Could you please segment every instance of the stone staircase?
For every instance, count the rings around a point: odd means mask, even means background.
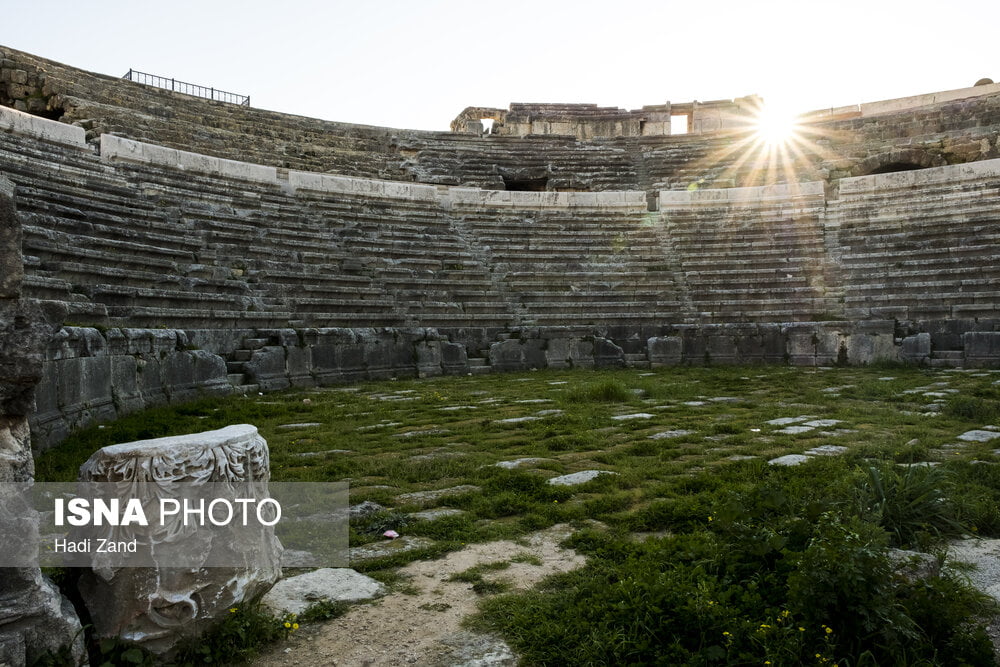
[[[650,368],[650,363],[646,352],[641,353],[625,353],[625,360],[627,368],[642,369],[646,369]]]
[[[964,351],[960,350],[933,350],[929,362],[931,367],[945,367],[949,368],[960,367],[964,364]]]
[[[489,364],[487,359],[483,357],[468,357],[468,363],[469,373],[472,375],[483,375],[492,373],[492,368]]]
[[[226,356],[227,375],[229,382],[237,392],[245,395],[259,392],[259,385],[251,383],[246,372],[247,363],[251,360],[254,352],[266,346],[269,342],[269,338],[257,338],[245,337],[242,341],[242,346]]]

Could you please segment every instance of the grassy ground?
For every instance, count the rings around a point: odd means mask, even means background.
[[[773,538],[756,536],[760,558],[788,551],[801,564],[810,545],[844,532],[869,536],[881,554],[887,545],[931,548],[941,537],[964,532],[1000,536],[999,441],[963,443],[957,435],[1000,422],[1000,372],[934,371],[910,368],[808,369],[782,367],[674,368],[660,371],[550,372],[392,381],[255,396],[205,400],[179,407],[154,410],[86,431],[36,461],[36,477],[44,481],[68,481],[95,448],[119,442],[212,429],[235,423],[254,423],[270,444],[274,481],[351,481],[351,504],[372,500],[386,509],[352,523],[352,547],[380,541],[383,529],[432,540],[421,548],[360,563],[358,567],[386,577],[387,568],[473,542],[513,537],[557,523],[598,520],[616,537],[585,540],[580,546],[597,564],[608,552],[626,560],[677,558],[678,538],[738,551],[745,546],[736,527],[781,516],[825,527],[822,534],[772,526]],[[768,654],[744,627],[738,652],[718,633],[710,659],[734,664]],[[766,465],[769,459],[825,445],[844,446],[847,452],[834,457],[819,456],[794,469]],[[553,486],[545,479],[582,470],[612,471],[581,486]],[[498,622],[504,611],[494,607],[493,625],[525,650],[544,640]],[[643,659],[641,655],[597,653],[584,657],[533,655],[537,662]],[[767,423],[778,418],[833,420],[801,433],[781,432],[787,426]],[[816,655],[834,661],[838,650],[858,661],[869,644],[844,642]],[[429,507],[446,507],[464,511],[434,520],[417,520],[408,515]],[[400,495],[462,486],[472,487],[430,500]],[[628,551],[637,534],[667,535],[654,546]],[[762,619],[791,599],[755,601]],[[797,660],[825,637],[819,629],[793,656]],[[522,458],[538,459],[508,471],[493,464]],[[943,462],[934,468],[893,466],[928,461]],[[581,583],[568,577],[561,593]],[[783,579],[784,591],[804,589]],[[842,528],[857,519],[868,528]],[[694,554],[702,548],[692,542],[683,548]],[[540,602],[539,614],[555,613]],[[764,508],[751,517],[746,507]]]

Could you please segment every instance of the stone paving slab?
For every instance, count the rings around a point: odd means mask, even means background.
[[[844,446],[832,445],[824,445],[808,450],[804,453],[805,455],[818,456],[834,456],[843,454],[847,452],[848,448]]]
[[[813,416],[804,415],[796,417],[788,417],[773,419],[766,422],[768,425],[779,426],[783,426],[800,423],[814,418]]]
[[[649,419],[655,417],[655,415],[648,413],[632,413],[634,414],[619,415],[611,417],[612,420],[618,421],[622,421],[644,419]]]
[[[619,474],[612,471],[602,470],[585,470],[549,479],[548,483],[552,485],[567,486],[571,486],[583,484],[593,480],[602,475],[615,475]]]
[[[322,568],[315,571],[280,580],[262,599],[262,605],[280,618],[286,614],[301,614],[311,605],[325,601],[343,601],[354,602],[384,595],[387,591],[383,584],[350,568]]]
[[[380,504],[369,500],[367,500],[355,505],[350,506],[349,511],[350,518],[361,518],[370,516],[386,509],[385,507]]]
[[[407,504],[411,503],[428,504],[436,501],[444,497],[479,491],[481,487],[473,485],[460,485],[458,486],[434,490],[414,492],[402,494],[396,497],[395,501],[400,504]]]
[[[394,437],[405,438],[417,437],[427,435],[438,435],[451,433],[448,429],[432,428],[433,429],[411,431],[395,434]]]
[[[814,427],[808,426],[788,426],[775,432],[779,433],[795,435],[795,434],[799,434],[809,432],[814,430]]]
[[[322,423],[316,422],[307,422],[303,423],[295,423],[280,425],[276,427],[279,429],[286,429],[288,430],[295,429],[312,428],[322,426]]]
[[[399,538],[351,548],[349,552],[350,562],[354,562],[374,559],[428,547],[434,544],[432,539],[422,537],[404,536]]]
[[[792,466],[797,466],[811,459],[813,457],[801,454],[788,454],[768,461],[769,465]]]
[[[462,510],[454,508],[433,508],[435,509],[425,510],[419,512],[409,513],[408,518],[421,521],[431,521],[452,516],[459,516],[467,513]]]
[[[292,454],[292,456],[303,458],[312,458],[336,454],[345,454],[354,453],[354,450],[338,449],[331,449],[329,450],[303,452]]]
[[[497,423],[506,424],[515,424],[542,420],[542,417],[536,416],[524,416],[522,417],[518,417],[508,418],[497,420]]]
[[[503,461],[493,464],[493,466],[508,469],[516,469],[521,467],[534,466],[540,463],[553,461],[552,459],[533,457],[528,457],[507,461]]]
[[[649,436],[649,438],[654,440],[674,438],[690,435],[695,433],[695,431],[679,429],[657,433]]]
[[[983,430],[977,429],[968,431],[958,436],[958,439],[968,442],[987,442],[1000,437],[1000,432],[989,430]]]
[[[807,426],[815,428],[820,427],[827,427],[834,426],[843,422],[841,420],[831,419],[818,419],[810,421],[804,423],[803,426]]]
[[[446,451],[435,451],[423,454],[420,454],[409,457],[409,460],[417,462],[449,459],[465,457],[467,454],[463,452],[450,451],[444,450]]]
[[[362,426],[355,429],[358,431],[363,431],[376,430],[374,429],[393,427],[402,425],[402,422],[387,422],[383,423],[375,424],[374,425]]]

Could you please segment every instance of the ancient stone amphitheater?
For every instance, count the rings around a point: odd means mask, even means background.
[[[154,404],[210,393],[273,389],[395,376],[554,367],[727,363],[856,364],[898,359],[933,365],[979,365],[1000,363],[1000,133],[1000,85],[994,84],[812,113],[803,117],[798,141],[785,147],[763,146],[753,131],[758,98],[650,106],[634,112],[588,105],[513,104],[508,110],[467,108],[445,132],[412,131],[329,122],[197,98],[92,73],[0,46],[0,167],[5,205],[0,290],[5,405],[9,414],[29,414],[35,449],[52,445],[76,427]],[[15,397],[41,373],[34,412]]]
[[[153,405],[192,397],[392,377],[538,368],[649,366],[714,363],[864,364],[884,360],[943,366],[1000,364],[1000,85],[992,84],[806,114],[793,142],[767,146],[754,131],[760,99],[655,105],[632,111],[586,105],[515,104],[506,110],[469,107],[454,120],[451,132],[420,132],[321,121],[203,99],[88,72],[0,46],[0,482],[32,478],[32,450],[50,447],[81,426]],[[0,659],[13,665],[75,636],[80,626],[60,611],[60,597],[35,568],[3,568]]]

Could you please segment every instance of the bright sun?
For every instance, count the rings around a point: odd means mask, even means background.
[[[798,114],[785,107],[774,105],[764,105],[759,112],[756,121],[756,132],[759,139],[768,146],[782,146],[795,137],[797,126]]]

